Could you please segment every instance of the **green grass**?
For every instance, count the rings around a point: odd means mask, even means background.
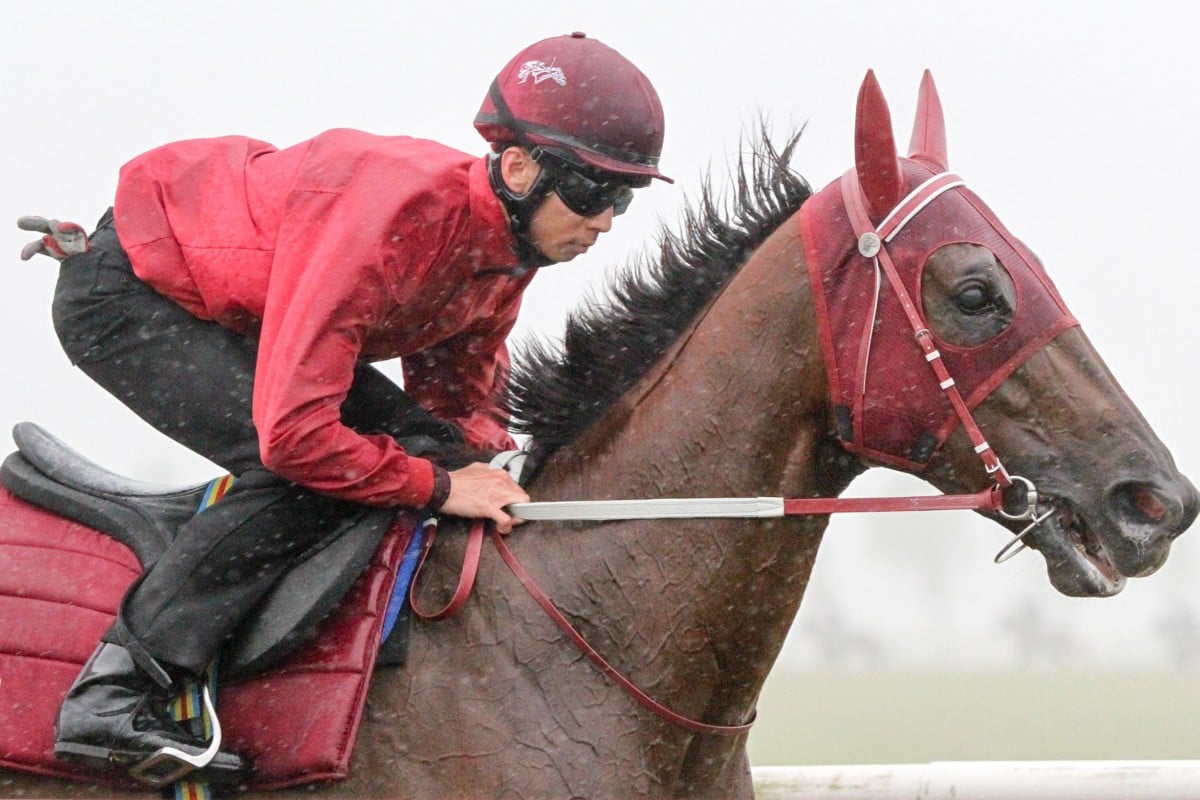
[[[1001,671],[955,669],[941,673],[934,670],[777,669],[770,677],[760,700],[758,721],[748,741],[753,765],[884,763],[919,763],[952,760],[1200,759],[1200,671],[1116,671],[1092,667]]]

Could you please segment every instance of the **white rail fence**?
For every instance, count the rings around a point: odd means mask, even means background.
[[[986,761],[934,762],[923,764],[850,765],[787,767],[755,767],[753,773],[757,800],[1172,800],[1200,800],[1200,760],[1155,761]]]

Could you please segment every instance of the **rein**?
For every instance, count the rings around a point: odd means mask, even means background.
[[[760,518],[852,512],[928,511],[933,510],[992,510],[1012,519],[1029,518],[1038,503],[1032,484],[1020,477],[1012,478],[1025,484],[1028,509],[1017,516],[1004,510],[1004,491],[998,486],[973,494],[882,498],[708,498],[540,502],[513,504],[507,510],[525,520],[610,520],[688,518]],[[756,715],[740,725],[717,725],[692,719],[663,706],[619,671],[585,639],[527,572],[492,525],[483,520],[475,520],[470,531],[458,581],[450,600],[437,611],[425,611],[418,602],[418,579],[436,535],[437,518],[427,519],[421,555],[409,588],[409,603],[415,614],[425,621],[440,621],[455,615],[467,602],[477,577],[485,529],[502,559],[520,583],[559,628],[591,662],[645,708],[674,725],[694,733],[728,736],[748,734]],[[1008,551],[1032,528],[1028,528],[1005,547]]]
[[[607,520],[675,518],[758,517],[853,512],[956,510],[994,511],[1011,520],[1036,520],[1037,491],[1029,479],[1009,475],[981,431],[943,361],[934,339],[905,287],[886,246],[917,214],[943,193],[966,184],[958,175],[944,172],[930,177],[902,199],[877,227],[871,223],[856,173],[852,168],[841,179],[841,193],[849,221],[856,235],[859,254],[875,263],[877,292],[883,275],[897,297],[919,345],[938,382],[939,388],[954,410],[994,486],[975,494],[876,498],[717,498],[513,503],[509,510],[516,516],[529,520]],[[1010,489],[1023,490],[1024,498],[1013,501],[1019,510],[1010,513],[1005,506],[1005,492]],[[1027,528],[1005,547],[996,558],[997,562],[1016,552],[1011,550],[1032,528]],[[871,330],[875,319],[870,319],[865,329]]]
[[[943,393],[955,412],[993,485],[973,494],[869,498],[682,498],[627,500],[534,502],[509,505],[507,510],[523,520],[569,520],[588,521],[687,518],[755,518],[859,512],[977,510],[994,512],[1009,520],[1030,520],[1030,524],[1005,545],[994,559],[999,564],[1024,547],[1023,538],[1050,515],[1037,516],[1038,494],[1033,482],[1020,476],[1009,475],[982,433],[942,359],[932,335],[904,285],[886,246],[917,214],[941,194],[966,184],[956,174],[937,173],[910,192],[876,227],[871,223],[855,170],[848,171],[840,181],[844,207],[857,240],[858,254],[874,263],[877,299],[884,277],[893,290],[913,330],[913,334]],[[428,520],[419,567],[409,588],[409,600],[415,614],[430,622],[453,616],[467,601],[476,577],[485,528],[506,565],[545,612],[589,660],[644,707],[677,727],[696,733],[735,736],[748,732],[755,718],[733,726],[708,724],[680,715],[654,700],[614,667],[593,648],[524,569],[498,532],[483,520],[476,520],[471,528],[459,581],[449,603],[435,612],[423,611],[417,603],[417,579],[434,539],[436,520]],[[873,329],[877,300],[866,330]]]
[[[769,497],[745,498],[683,498],[594,501],[554,501],[511,504],[507,510],[522,520],[601,521],[646,519],[719,518],[763,518],[855,512],[896,512],[952,510],[981,510],[1005,513],[1004,488],[996,486],[971,494],[865,498],[791,498]],[[1029,488],[1028,482],[1017,477]]]
[[[433,519],[425,522],[426,530],[421,557],[409,591],[409,602],[416,615],[427,621],[442,620],[455,614],[467,601],[477,573],[485,528],[502,559],[525,589],[554,622],[594,665],[625,690],[643,707],[676,726],[694,733],[733,736],[749,733],[756,715],[752,713],[750,719],[739,725],[716,725],[692,719],[671,710],[652,698],[606,660],[570,622],[527,572],[504,542],[502,536],[486,520],[475,520],[468,536],[467,550],[457,586],[451,600],[438,611],[428,612],[421,609],[417,601],[417,579],[435,537],[437,522]]]
[[[1004,491],[998,486],[973,494],[878,498],[707,498],[540,502],[509,505],[508,511],[525,520],[569,520],[586,521],[680,518],[760,518],[852,512],[878,512],[952,510],[990,510],[1012,519],[1028,518],[1038,502],[1032,484],[1019,476],[1012,479],[1025,485],[1028,510],[1014,515],[1004,510]],[[749,732],[756,715],[740,725],[718,725],[695,720],[671,710],[647,694],[594,649],[528,573],[492,525],[483,520],[475,520],[468,535],[462,568],[450,600],[437,611],[423,610],[418,600],[418,579],[436,535],[437,518],[426,520],[421,556],[409,588],[409,603],[417,617],[430,622],[443,620],[456,614],[468,600],[478,572],[485,530],[506,565],[539,606],[588,659],[646,709],[678,727],[694,733],[735,736]],[[1010,543],[1009,549],[1024,536],[1024,532]]]

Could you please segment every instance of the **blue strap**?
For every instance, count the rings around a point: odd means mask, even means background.
[[[397,576],[385,615],[381,641],[386,641],[397,621],[407,599],[408,590],[414,575],[422,545],[424,541],[427,527],[436,526],[437,522],[436,518],[431,518],[419,523],[414,530],[402,560],[397,570]]]

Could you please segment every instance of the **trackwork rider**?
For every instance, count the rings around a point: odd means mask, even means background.
[[[170,719],[166,704],[184,678],[196,679],[295,558],[369,506],[429,508],[451,515],[490,519],[505,533],[514,523],[503,507],[529,498],[505,472],[477,463],[451,470],[406,452],[398,439],[421,435],[451,447],[503,450],[514,446],[493,401],[509,366],[505,342],[535,268],[582,255],[627,207],[633,191],[657,177],[664,130],[662,107],[650,82],[632,63],[599,41],[575,34],[538,41],[514,57],[495,79],[474,123],[492,149],[485,157],[471,156],[427,140],[335,129],[285,150],[245,137],[182,141],[150,151],[122,167],[115,202],[89,240],[78,226],[32,216],[20,224],[46,234],[22,254],[45,253],[63,261],[53,304],[54,326],[71,361],[155,428],[232,473],[238,479],[223,500],[182,526],[169,550],[127,592],[115,622],[67,694],[57,720],[55,754],[98,767],[136,767],[172,748],[197,757],[207,746]],[[250,765],[241,755],[223,750],[193,778],[218,783],[243,781]],[[401,357],[404,390],[367,362]]]

